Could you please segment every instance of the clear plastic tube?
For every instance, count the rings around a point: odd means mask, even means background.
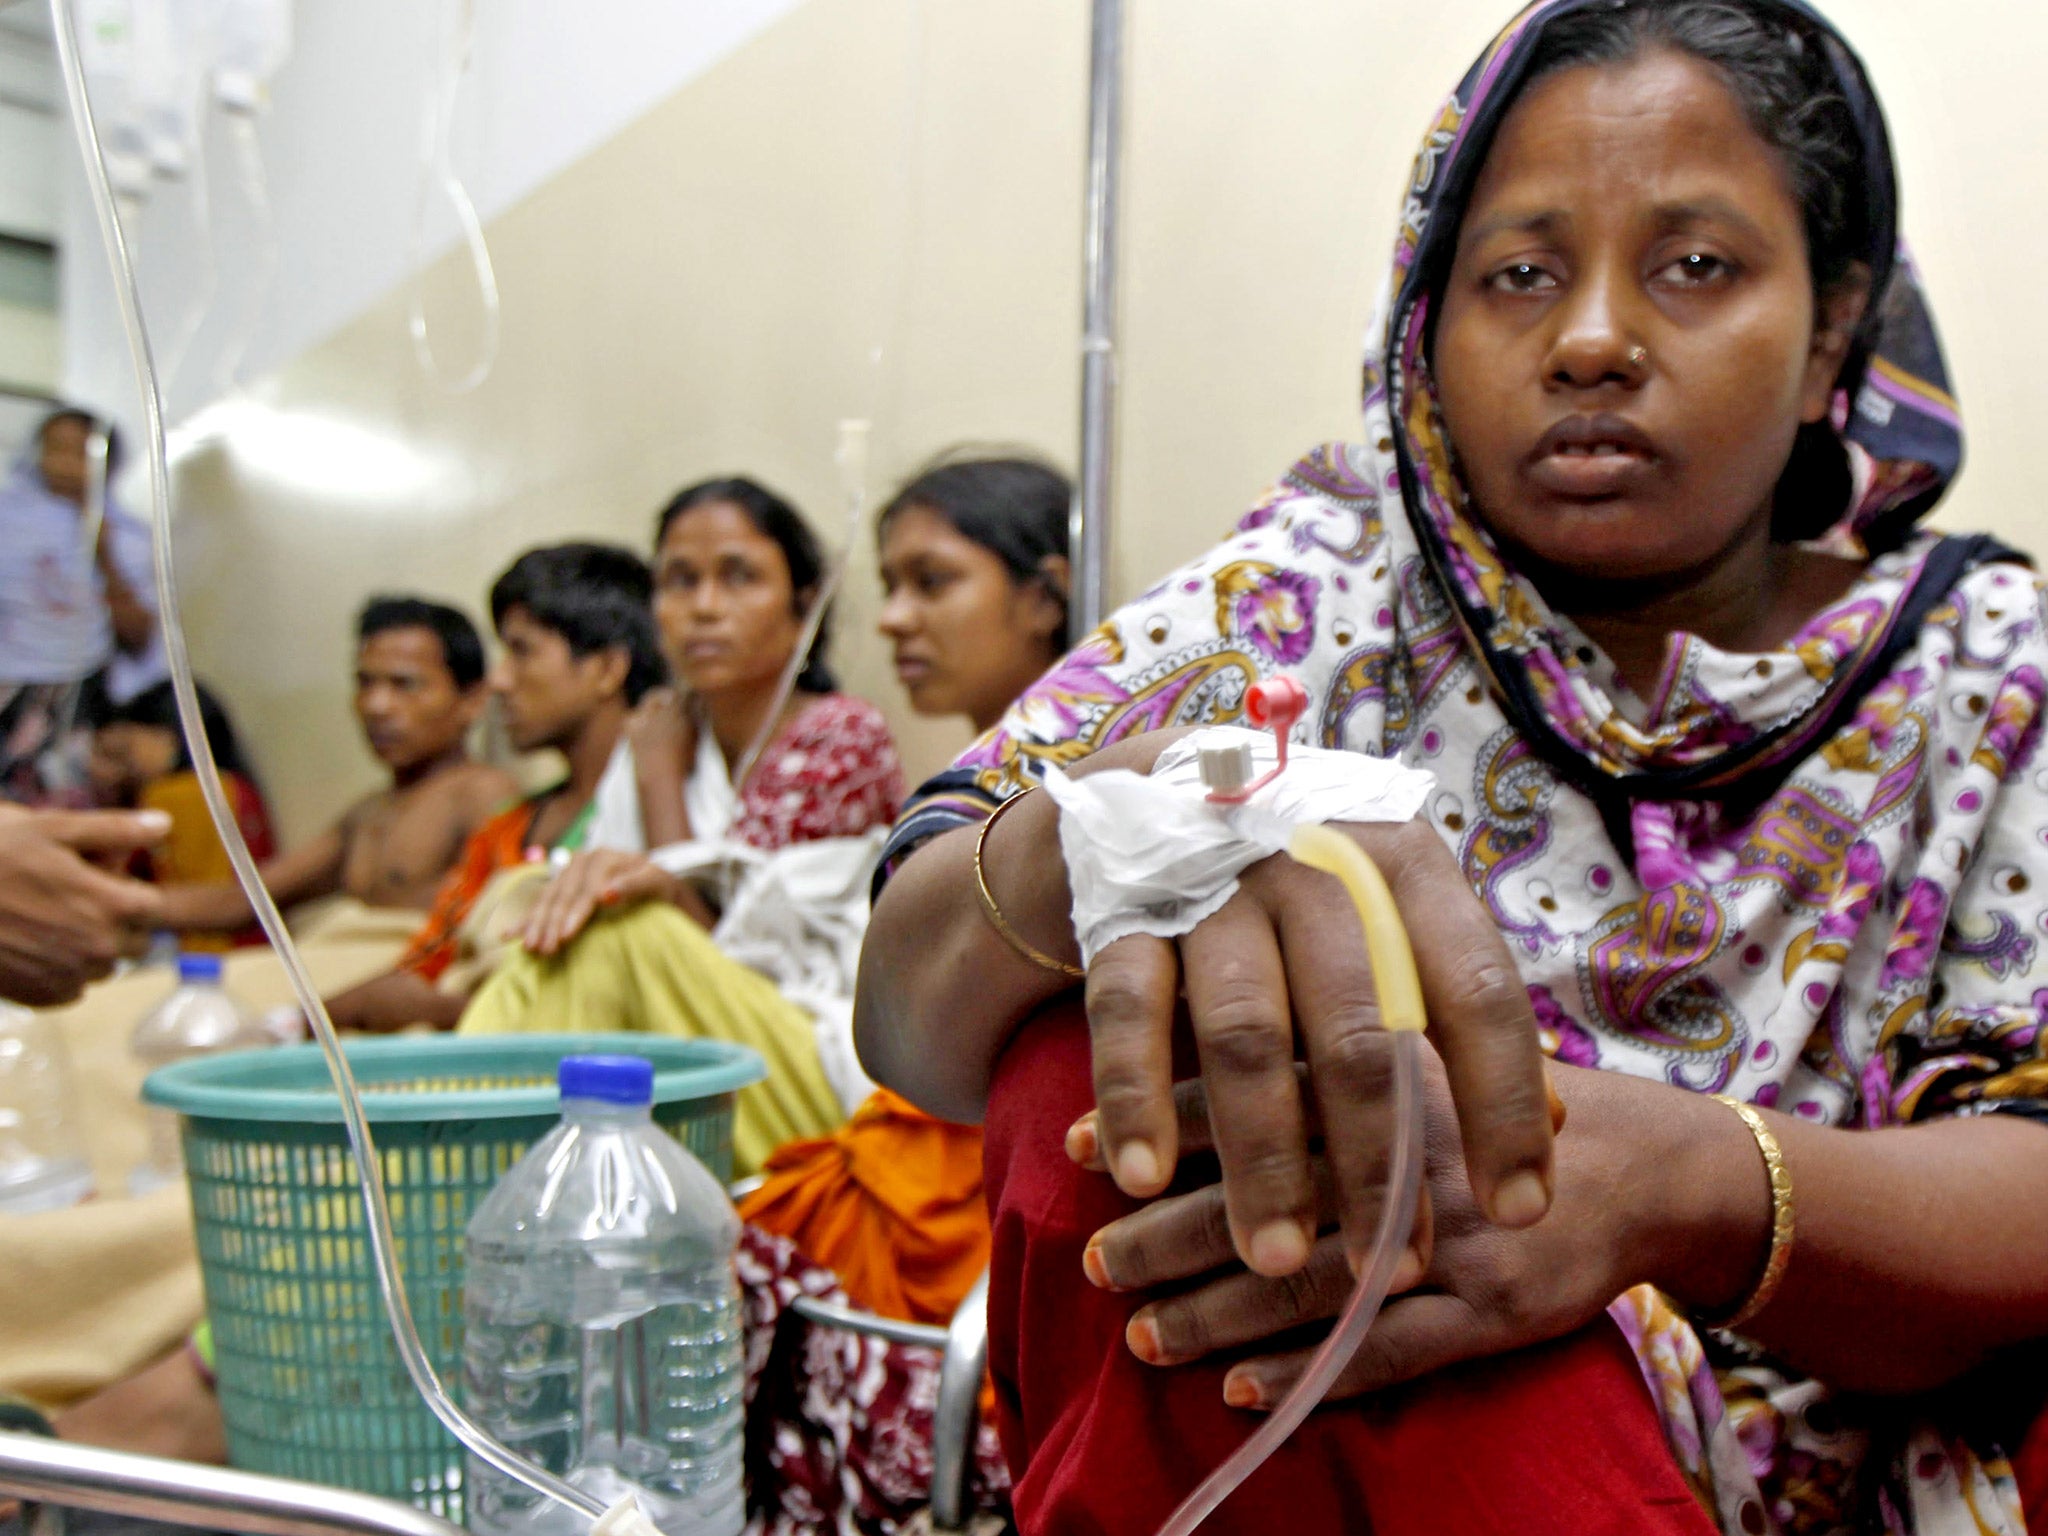
[[[1368,1261],[1338,1322],[1300,1380],[1251,1437],[1190,1495],[1161,1528],[1160,1536],[1188,1536],[1277,1449],[1323,1399],[1366,1336],[1385,1301],[1397,1267],[1411,1240],[1423,1172],[1422,1032],[1426,1022],[1417,975],[1406,933],[1380,871],[1351,838],[1323,826],[1297,828],[1288,851],[1299,861],[1337,876],[1358,911],[1373,969],[1383,1023],[1393,1037],[1394,1061],[1393,1100],[1394,1122],[1386,1199]]]
[[[478,387],[491,373],[500,347],[502,327],[500,296],[493,262],[479,214],[464,184],[454,170],[452,141],[455,101],[472,59],[476,32],[476,0],[459,0],[461,7],[455,36],[423,128],[421,155],[422,180],[415,210],[411,258],[412,273],[408,328],[417,361],[425,375],[450,394],[464,394]],[[481,310],[483,333],[477,357],[468,370],[457,376],[444,375],[433,347],[424,291],[427,213],[433,189],[439,186],[453,210],[470,260]]]
[[[340,1100],[364,1204],[369,1248],[398,1351],[412,1382],[434,1414],[464,1447],[488,1464],[595,1521],[607,1513],[604,1505],[496,1442],[458,1407],[435,1373],[412,1318],[397,1257],[379,1159],[356,1085],[320,996],[264,883],[227,799],[201,718],[179,612],[171,541],[168,470],[157,376],[132,264],[86,92],[74,22],[67,0],[48,0],[72,127],[83,157],[89,191],[107,253],[140,398],[154,537],[154,558],[160,622],[182,724],[205,799],[237,875],[325,1052]]]
[[[1395,1067],[1394,1084],[1395,1125],[1389,1174],[1390,1199],[1384,1205],[1370,1260],[1337,1323],[1302,1378],[1251,1437],[1187,1498],[1162,1528],[1159,1536],[1191,1536],[1201,1523],[1281,1445],[1324,1398],[1369,1331],[1385,1301],[1394,1273],[1409,1243],[1418,1204],[1422,1158],[1421,1038],[1405,1031],[1394,1036]]]
[[[275,212],[268,190],[268,179],[253,106],[247,110],[229,109],[224,117],[232,143],[238,183],[255,231],[249,243],[254,253],[242,285],[243,290],[234,325],[223,344],[212,373],[216,394],[230,395],[239,388],[239,372],[273,292],[282,259]]]

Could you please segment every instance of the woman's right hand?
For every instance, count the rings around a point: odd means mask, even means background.
[[[530,953],[543,957],[557,956],[604,910],[650,900],[662,900],[678,906],[686,905],[687,883],[662,869],[645,855],[607,849],[581,851],[570,858],[543,887],[518,931],[518,939]]]
[[[1104,1159],[1125,1194],[1150,1199],[1166,1189],[1179,1154],[1172,1079],[1172,1032],[1183,990],[1218,1153],[1233,1247],[1252,1271],[1271,1276],[1292,1274],[1308,1263],[1317,1228],[1308,1110],[1296,1079],[1295,1060],[1305,1057],[1313,1106],[1322,1123],[1346,1251],[1355,1266],[1370,1249],[1385,1177],[1390,1125],[1390,1065],[1358,917],[1333,878],[1278,855],[1248,869],[1235,896],[1216,914],[1176,942],[1141,936],[1120,940],[1097,955],[1085,981],[1096,1099]],[[1385,875],[1411,938],[1431,1027],[1457,1109],[1472,1191],[1486,1217],[1502,1227],[1523,1228],[1540,1220],[1551,1204],[1552,1133],[1536,1021],[1512,958],[1449,850],[1427,823],[1346,826]]]

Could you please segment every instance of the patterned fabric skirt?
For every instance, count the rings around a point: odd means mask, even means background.
[[[843,1306],[851,1305],[834,1272],[807,1261],[788,1240],[744,1227],[737,1261],[745,1311],[749,1536],[897,1536],[911,1531],[929,1502],[933,1467],[933,1422],[941,1365],[940,1353],[812,1324],[790,1309],[797,1297],[808,1296]],[[1001,1517],[1007,1515],[1010,1479],[994,1429],[984,1421],[978,1429],[973,1480],[974,1507]]]

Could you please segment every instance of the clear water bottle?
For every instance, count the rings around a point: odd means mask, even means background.
[[[224,990],[222,957],[212,953],[189,953],[177,957],[178,985],[168,998],[143,1018],[130,1038],[130,1052],[145,1073],[188,1058],[268,1045],[273,1041]],[[145,1160],[129,1177],[130,1193],[140,1196],[183,1176],[183,1166],[177,1113],[153,1105],[148,1108],[148,1145]]]
[[[94,1194],[94,1179],[84,1153],[63,1040],[53,1021],[12,1004],[0,1002],[0,1213],[23,1214],[68,1207]]]
[[[631,1493],[666,1536],[736,1536],[744,1523],[742,1322],[733,1265],[740,1224],[726,1192],[705,1166],[651,1121],[653,1067],[637,1057],[586,1056],[560,1063],[561,1123],[504,1176],[475,1212],[467,1234],[464,1377],[469,1410],[496,1438],[609,1506]],[[469,1529],[479,1536],[583,1536],[588,1520],[470,1457],[465,1494]]]

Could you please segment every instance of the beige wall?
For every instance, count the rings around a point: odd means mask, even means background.
[[[59,319],[51,310],[0,301],[0,386],[22,392],[55,393],[60,378],[62,349]]]
[[[409,354],[402,296],[394,294],[262,386],[268,402],[395,434],[451,467],[417,495],[295,485],[216,452],[188,458],[181,478],[196,656],[242,714],[291,835],[302,835],[375,777],[345,715],[346,623],[370,590],[420,588],[478,607],[488,579],[523,545],[581,534],[643,544],[663,494],[703,473],[744,469],[788,491],[827,529],[843,504],[832,458],[841,419],[873,420],[873,491],[956,438],[1033,443],[1072,463],[1086,7],[1081,0],[812,0],[490,226],[506,317],[502,358],[482,389],[454,398],[425,383]],[[1398,189],[1419,125],[1507,9],[1506,0],[1135,0],[1132,44],[1118,592],[1197,551],[1305,445],[1350,431],[1358,347],[1390,240]],[[2048,143],[2029,66],[2048,42],[2037,0],[1968,0],[1930,28],[1927,0],[1838,0],[1834,9],[1868,56],[1896,117],[1912,233],[1944,324],[1975,435],[1971,470],[1947,517],[2042,545],[2034,456],[2048,410],[2048,311],[2036,276],[2048,219],[2038,174]],[[890,707],[915,773],[935,767],[963,732],[907,717],[871,629],[875,586],[864,558],[840,615],[839,663],[851,683]],[[459,353],[465,290],[446,264],[432,286],[444,344]]]

